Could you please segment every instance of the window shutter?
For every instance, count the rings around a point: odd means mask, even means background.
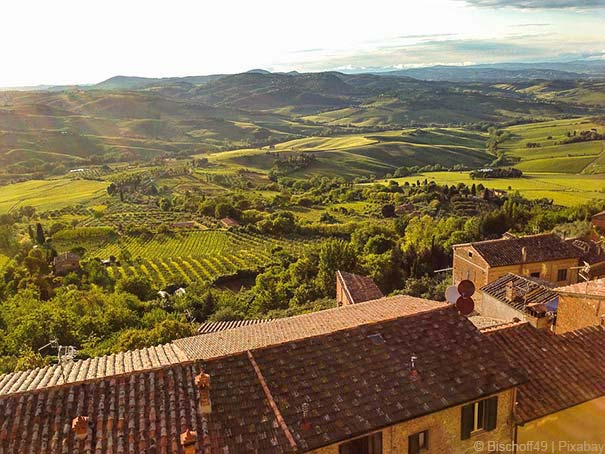
[[[485,429],[488,431],[494,430],[496,428],[497,424],[498,397],[496,395],[495,397],[489,398],[486,403],[486,409],[487,413],[486,420],[486,425]]]
[[[462,407],[461,416],[461,440],[469,439],[471,432],[473,428],[474,408],[474,404],[470,404]]]
[[[408,454],[418,454],[419,452],[419,439],[418,434],[415,434],[408,437]]]

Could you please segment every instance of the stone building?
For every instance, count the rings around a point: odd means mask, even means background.
[[[234,453],[396,454],[421,452],[430,445],[431,452],[476,453],[476,442],[512,443],[515,428],[513,416],[516,390],[526,380],[494,345],[452,306],[400,295],[314,313],[185,338],[163,346],[69,363],[61,371],[55,366],[0,376],[0,453],[27,452],[33,454],[63,452],[208,454],[222,452]]]
[[[384,297],[383,293],[372,279],[368,277],[342,271],[336,271],[336,300],[338,306],[354,304],[377,299]]]
[[[473,281],[478,288],[490,283],[509,273],[538,278],[561,285],[571,284],[577,282],[579,260],[581,255],[580,251],[554,234],[545,234],[499,239],[455,245],[453,249],[454,256],[453,263],[453,277],[455,285],[466,279]]]
[[[520,449],[516,452],[533,453],[556,452],[560,454],[568,454],[580,452],[590,452],[592,444],[604,445],[605,438],[605,379],[605,327],[591,327],[557,336],[548,330],[539,330],[527,323],[515,325],[483,331],[511,363],[525,373],[528,380],[519,386],[516,399],[515,420],[515,440]]]
[[[559,303],[556,332],[559,334],[591,326],[596,326],[605,325],[605,279],[602,278],[597,280],[584,282],[558,288],[554,290],[559,294]]]
[[[483,316],[509,321],[527,321],[532,325],[538,328],[551,328],[554,322],[560,296],[554,291],[551,283],[539,279],[512,274],[508,274],[481,288],[477,307],[478,312]]]
[[[72,252],[66,252],[56,256],[53,260],[53,267],[55,275],[65,275],[71,272],[76,271],[80,269],[80,257],[76,254]]]

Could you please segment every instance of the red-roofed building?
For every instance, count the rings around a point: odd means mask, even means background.
[[[523,452],[545,452],[542,448],[546,446],[558,453],[590,452],[591,447],[579,452],[577,447],[605,443],[605,327],[591,327],[557,336],[550,331],[537,329],[528,323],[524,323],[483,331],[513,366],[526,374],[528,381],[520,385],[517,392],[515,414],[516,427],[515,440],[518,445],[526,447]]]
[[[325,311],[330,317],[322,319],[300,316],[317,335],[289,335],[284,324],[277,326],[272,338],[262,341],[263,329],[278,321],[252,325],[194,337],[197,342],[205,345],[231,334],[239,342],[231,348],[206,348],[206,359],[194,359],[194,350],[181,350],[190,359],[172,364],[79,382],[65,383],[0,396],[0,454],[16,453],[47,454],[60,452],[118,454],[298,453],[331,454],[347,453],[388,454],[419,452],[429,443],[433,453],[473,453],[478,443],[511,443],[514,429],[513,416],[515,389],[526,380],[470,321],[457,313],[454,307],[412,298],[404,307],[407,314],[388,319],[371,319],[347,327],[347,321],[365,305],[367,315],[391,312],[396,305],[381,300]],[[348,314],[343,320],[328,327],[340,312]],[[249,331],[257,334],[249,338],[239,335]],[[302,323],[293,323],[289,330],[296,330]]]
[[[384,297],[383,293],[372,279],[368,277],[342,271],[336,271],[336,300],[338,306],[354,304],[377,299]]]

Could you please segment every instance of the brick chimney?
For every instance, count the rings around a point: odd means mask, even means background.
[[[506,285],[505,292],[506,290],[505,296],[507,300],[511,301],[515,301],[515,296],[516,298],[515,291],[515,286],[513,281],[509,281]]]
[[[74,435],[77,440],[82,440],[86,439],[88,431],[88,416],[78,416],[72,420],[72,428]]]
[[[200,396],[199,407],[200,411],[203,415],[212,413],[212,409],[210,397],[210,376],[202,370],[199,375],[195,376],[195,384],[198,389]]]
[[[184,432],[180,434],[180,442],[183,449],[184,454],[196,454],[197,432],[188,429]]]

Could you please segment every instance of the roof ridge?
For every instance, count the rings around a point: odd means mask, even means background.
[[[492,332],[508,329],[519,328],[525,325],[529,325],[531,324],[527,321],[521,321],[517,322],[511,322],[499,325],[493,327],[489,327],[481,329],[480,330],[481,333],[485,334],[494,333]]]

